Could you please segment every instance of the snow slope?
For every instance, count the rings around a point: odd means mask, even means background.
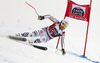
[[[75,44],[76,42],[75,40],[73,44],[72,42],[73,42],[74,39],[73,38],[69,36],[68,40],[66,41],[70,42],[71,45],[67,45],[66,43],[67,46],[66,51],[66,55],[63,56],[59,50],[57,53],[55,53],[56,49],[55,50],[56,41],[54,44],[54,40],[47,43],[39,44],[37,45],[42,45],[48,47],[48,50],[47,51],[43,51],[35,48],[31,46],[27,45],[20,41],[20,42],[14,40],[8,39],[10,38],[5,37],[3,36],[4,35],[0,36],[0,63],[33,63],[31,62],[36,63],[61,63],[61,62],[65,63],[67,62],[72,63],[76,62],[74,63],[99,63],[99,58],[100,58],[97,53],[96,55],[94,52],[85,54],[88,55],[84,58],[83,59],[81,52],[82,54],[81,50],[82,52],[81,46],[84,46],[82,45],[81,45],[77,42],[78,44]],[[78,48],[79,46],[80,46],[80,48]],[[72,39],[73,39],[73,40],[69,40]],[[4,34],[3,32],[2,34]],[[76,45],[80,45],[78,46]],[[92,50],[91,48],[90,50]]]
[[[1,1],[0,2],[0,39],[0,63],[100,63],[100,38],[99,40],[100,34],[100,29],[99,31],[100,24],[99,26],[100,21],[98,21],[99,19],[100,9],[97,7],[100,5],[99,3],[100,1],[93,1],[92,9],[91,14],[89,31],[88,42],[87,41],[86,57],[84,58],[82,57],[84,49],[84,45],[87,23],[82,21],[77,20],[69,18],[65,18],[68,19],[70,24],[68,28],[64,31],[66,31],[65,44],[66,55],[64,56],[62,55],[60,51],[59,51],[55,53],[56,49],[55,49],[57,41],[57,38],[54,39],[46,43],[40,44],[37,45],[42,45],[48,47],[48,50],[46,51],[39,50],[31,46],[27,45],[22,42],[18,42],[7,38],[5,35],[18,33],[19,32],[29,31],[41,28],[47,26],[53,23],[47,19],[41,21],[37,20],[37,16],[32,8],[25,4],[24,1],[25,0],[3,0]],[[30,0],[26,0],[26,1],[34,6],[37,10],[40,15],[50,14],[52,15],[59,20],[62,20],[64,16],[65,10],[66,10],[67,0]],[[80,1],[76,0],[73,0],[76,2],[82,4],[88,4],[89,2],[89,0]],[[59,50],[60,48],[60,43],[59,45]]]

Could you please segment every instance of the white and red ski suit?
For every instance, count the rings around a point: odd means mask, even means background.
[[[41,29],[30,32],[28,32],[20,33],[20,36],[23,37],[33,37],[32,41],[34,42],[32,43],[37,43],[46,42],[56,37],[61,36],[61,48],[64,49],[64,40],[65,32],[60,30],[60,26],[59,28],[60,24],[60,22],[56,19],[50,15],[46,15],[45,14],[44,19],[49,18],[53,23],[53,24],[47,27],[41,28]],[[35,38],[38,37],[40,38]]]

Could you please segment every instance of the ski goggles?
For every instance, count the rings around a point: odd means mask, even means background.
[[[67,27],[64,23],[60,24],[65,28]]]

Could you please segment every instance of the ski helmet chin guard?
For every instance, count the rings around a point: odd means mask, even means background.
[[[60,25],[63,26],[64,26],[64,28],[68,27],[69,23],[67,20],[63,19],[63,21],[62,19]]]

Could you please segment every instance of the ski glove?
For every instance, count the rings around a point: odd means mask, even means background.
[[[39,21],[40,20],[43,20],[44,18],[44,16],[38,16]]]
[[[65,53],[66,53],[64,49],[62,49],[62,54],[65,55]]]

